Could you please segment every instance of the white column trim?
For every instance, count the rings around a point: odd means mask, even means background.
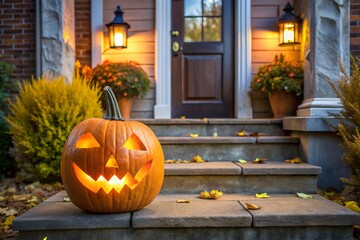
[[[251,102],[249,94],[249,87],[251,79],[251,0],[236,0],[235,19],[235,105],[235,118],[252,118],[252,113]],[[156,95],[156,104],[154,108],[154,119],[165,118],[171,118],[171,39],[170,35],[171,27],[171,1],[167,0],[156,0],[156,18],[155,63]]]
[[[103,0],[91,0],[91,66],[94,67],[98,64],[102,64],[102,57],[103,35]]]
[[[171,119],[171,39],[170,35],[171,27],[171,0],[156,0],[156,15],[155,19],[156,23],[155,36],[155,70],[156,92],[156,104],[154,107],[154,118],[157,119]]]
[[[251,118],[253,117],[251,105],[251,99],[249,93],[249,89],[251,78],[251,0],[236,0],[235,23],[235,91],[235,118]]]

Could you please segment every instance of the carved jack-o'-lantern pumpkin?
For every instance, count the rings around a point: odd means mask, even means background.
[[[107,114],[106,119],[89,119],[82,122],[73,129],[66,142],[63,152],[61,163],[61,173],[63,184],[70,199],[78,207],[88,211],[97,212],[123,212],[141,209],[150,203],[157,195],[161,188],[164,176],[164,156],[160,143],[149,127],[137,121],[124,121],[121,115],[114,95],[110,87],[104,87],[107,100]]]

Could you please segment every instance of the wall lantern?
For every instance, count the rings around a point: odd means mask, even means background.
[[[109,37],[109,42],[110,48],[118,48],[122,49],[123,48],[127,48],[127,44],[128,30],[131,26],[123,20],[123,13],[121,10],[120,6],[117,6],[115,13],[114,11],[115,16],[114,20],[106,25],[108,29]]]
[[[299,39],[299,34],[300,26],[302,22],[302,19],[292,13],[294,9],[289,2],[288,2],[283,10],[285,14],[281,16],[277,23],[279,30],[279,46],[286,46],[291,45],[300,44]]]

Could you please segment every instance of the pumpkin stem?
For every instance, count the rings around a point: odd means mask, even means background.
[[[106,113],[105,119],[113,120],[117,120],[124,121],[124,119],[121,114],[116,98],[110,86],[105,86],[103,90],[104,90],[106,97],[107,104]]]

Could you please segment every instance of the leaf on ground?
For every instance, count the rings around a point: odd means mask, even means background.
[[[223,192],[216,190],[211,190],[210,192],[206,191],[201,192],[200,194],[200,198],[205,199],[216,199],[220,198],[223,194]]]
[[[310,195],[303,193],[296,193],[299,198],[307,199],[314,198],[312,197],[314,196]]]
[[[27,203],[34,203],[39,202],[39,200],[36,196],[32,196],[31,198],[27,200]]]
[[[265,163],[263,162],[267,160],[267,158],[256,158],[256,159],[251,162],[258,164],[259,163]]]
[[[199,155],[197,155],[193,157],[191,161],[194,162],[199,163],[203,163],[206,161]]]
[[[0,214],[3,215],[8,216],[15,215],[19,213],[18,211],[12,208],[10,208],[10,209],[6,207],[7,208],[0,208]]]
[[[255,194],[256,198],[268,198],[271,196],[267,195],[266,191],[265,193],[257,194],[258,193]]]
[[[249,203],[245,203],[248,210],[257,210],[261,209],[261,206],[260,206],[253,204]]]
[[[11,226],[13,221],[15,218],[15,216],[13,215],[11,215],[7,217],[3,224],[5,226]]]
[[[186,119],[186,116],[182,115],[181,117],[180,115],[180,119]]]
[[[19,195],[13,195],[12,197],[14,201],[25,201],[31,198],[32,196],[32,194],[23,194]]]
[[[298,157],[296,157],[296,158],[284,160],[285,163],[299,164],[303,163],[302,159]]]
[[[186,163],[190,163],[193,161],[187,160],[183,160],[180,159],[176,160],[165,160],[165,163],[167,164],[171,164]]]
[[[358,213],[360,213],[360,209],[358,205],[355,201],[347,201],[349,202],[345,202],[345,207],[349,209]]]
[[[199,137],[199,134],[195,133],[189,133],[189,137],[195,138]]]
[[[69,197],[64,197],[63,200],[65,202],[70,202],[71,201]]]
[[[244,164],[248,163],[247,162],[246,160],[240,159],[239,158],[238,162]]]
[[[175,202],[180,203],[190,203],[191,201],[192,200],[184,199],[180,199]]]

